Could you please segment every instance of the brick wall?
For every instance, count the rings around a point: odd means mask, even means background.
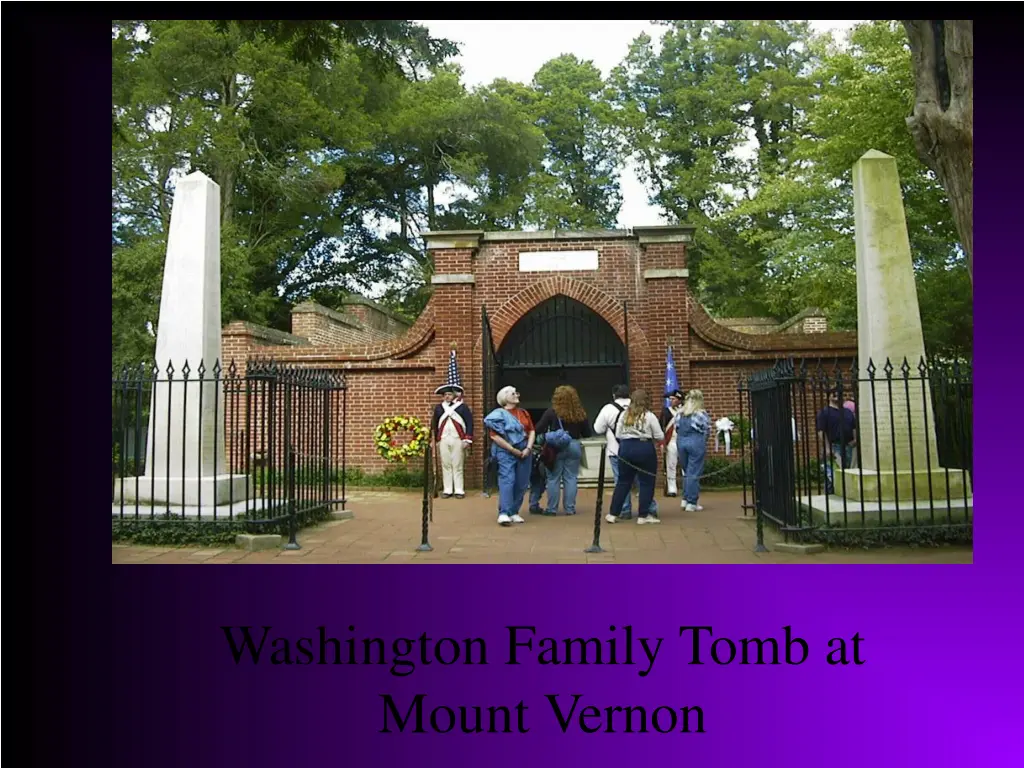
[[[393,338],[408,329],[408,324],[395,322],[385,316],[383,320],[377,318],[382,314],[365,305],[355,305],[358,309],[369,317],[373,324],[364,323],[356,314],[341,313],[311,302],[307,302],[294,307],[291,318],[292,334],[309,340],[312,344],[322,346],[339,346],[353,344],[371,343]]]
[[[455,349],[468,405],[472,408],[478,440],[467,461],[467,484],[478,488],[482,480],[482,419],[497,403],[483,402],[482,312],[486,306],[496,349],[521,317],[545,300],[561,293],[581,302],[603,318],[624,341],[628,329],[631,387],[646,387],[660,407],[667,345],[672,345],[681,386],[701,389],[713,418],[738,412],[738,378],[786,357],[849,361],[856,352],[856,334],[828,332],[815,322],[815,312],[806,312],[772,333],[744,334],[715,322],[689,294],[686,270],[686,246],[693,236],[690,228],[644,228],[631,231],[515,233],[451,232],[430,234],[425,239],[434,259],[433,297],[411,328],[359,301],[347,306],[344,314],[307,304],[295,308],[291,335],[234,322],[224,330],[224,355],[272,354],[281,361],[301,366],[344,370],[347,381],[346,455],[348,464],[377,472],[388,465],[376,455],[372,440],[374,428],[388,415],[409,414],[428,420],[438,399],[432,392],[445,381],[450,350]],[[597,250],[598,270],[520,272],[520,251],[559,252]]]
[[[388,309],[362,297],[347,297],[342,302],[343,311],[345,315],[350,315],[361,323],[364,328],[379,332],[385,337],[393,337],[403,334],[413,323]]]

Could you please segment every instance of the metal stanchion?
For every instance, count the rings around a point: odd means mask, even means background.
[[[760,504],[756,504],[756,534],[757,538],[754,552],[761,553],[770,551],[764,546],[763,529],[763,516],[762,509]]]
[[[295,448],[290,446],[288,450],[287,463],[287,472],[286,485],[288,498],[289,514],[289,541],[283,548],[287,550],[297,550],[301,548],[296,539],[297,527],[295,489]]]
[[[601,449],[595,513],[594,536],[592,545],[584,550],[586,553],[599,553],[604,551],[599,544],[602,518],[603,496],[603,489],[605,477],[606,456],[607,446],[605,445]]]
[[[432,452],[429,446],[425,452],[424,479],[422,506],[422,537],[420,545],[417,547],[417,551],[432,551],[433,547],[429,544],[428,535],[429,522],[431,514],[432,501],[431,492],[432,481],[431,477],[432,469],[431,464]]]

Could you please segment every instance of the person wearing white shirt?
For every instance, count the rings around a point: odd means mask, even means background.
[[[635,480],[639,488],[637,524],[660,523],[660,519],[651,512],[657,469],[657,452],[655,443],[664,439],[664,432],[656,416],[650,409],[650,398],[644,389],[638,389],[632,395],[629,407],[623,412],[616,425],[615,432],[619,465],[617,478],[608,514],[605,519],[610,523],[616,523]]]

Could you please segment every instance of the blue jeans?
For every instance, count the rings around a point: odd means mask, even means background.
[[[706,437],[702,434],[693,431],[693,434],[680,434],[677,438],[677,448],[679,464],[685,467],[685,471],[683,495],[687,504],[697,505],[700,491],[699,481],[703,470],[706,453]]]
[[[635,481],[639,487],[638,505],[641,509],[640,517],[646,517],[652,514],[653,498],[657,467],[657,453],[653,443],[650,441],[626,439],[619,443],[619,454],[624,461],[620,464],[609,512],[612,516],[620,515],[629,499],[632,485]]]
[[[610,461],[614,480],[617,485],[619,475],[618,455],[610,455]],[[620,514],[625,517],[631,516],[631,493],[626,495]],[[658,511],[657,501],[652,498],[648,511],[649,514],[657,515]],[[614,484],[613,486],[613,494],[614,492]]]
[[[832,442],[829,460],[826,464],[825,468],[826,472],[826,493],[830,494],[834,493],[834,475],[833,464],[838,462],[842,469],[850,468],[853,462],[854,447],[851,443],[843,447]]]
[[[499,500],[498,515],[504,514],[510,517],[519,513],[526,492],[530,486],[530,473],[532,461],[532,454],[528,454],[525,458],[520,458],[494,445],[494,455],[497,460]],[[526,447],[524,443],[516,447],[521,450]]]
[[[548,474],[546,489],[548,499],[547,510],[550,514],[556,514],[559,502],[560,488],[564,482],[564,494],[562,501],[564,511],[568,514],[576,514],[576,502],[578,487],[578,477],[582,455],[582,448],[579,440],[572,440],[567,446],[559,451],[556,455],[553,468]]]

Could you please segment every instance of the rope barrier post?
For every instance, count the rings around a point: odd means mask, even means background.
[[[584,550],[586,553],[599,553],[604,551],[599,544],[602,517],[603,497],[603,490],[605,478],[606,455],[607,445],[604,445],[601,450],[596,503],[595,508],[595,513],[594,536],[592,545]]]
[[[429,520],[431,513],[432,502],[431,493],[432,480],[431,475],[432,469],[431,464],[432,452],[429,447],[425,450],[424,465],[424,478],[422,508],[422,535],[421,542],[416,551],[426,552],[434,549],[429,543],[428,536]]]
[[[763,528],[763,508],[760,500],[755,496],[754,501],[756,520],[756,543],[753,551],[756,553],[765,553],[769,551],[764,545]]]
[[[289,525],[289,542],[284,546],[284,550],[298,550],[302,548],[297,542],[296,536],[297,530],[295,484],[296,451],[293,446],[289,446],[287,455],[286,478],[286,485]]]

